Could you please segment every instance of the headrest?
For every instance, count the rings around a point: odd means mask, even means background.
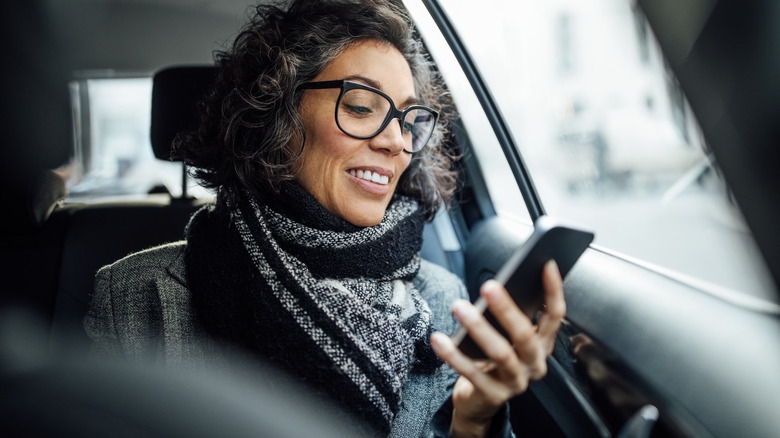
[[[177,160],[180,158],[172,156],[172,142],[179,132],[197,128],[198,122],[197,103],[213,88],[216,77],[217,69],[213,66],[169,67],[159,71],[154,75],[153,82],[151,120],[151,141],[155,156],[159,159],[166,160]]]
[[[40,228],[47,220],[61,200],[67,196],[65,181],[57,173],[47,170],[31,173],[27,178],[10,182],[4,180],[5,200],[6,211],[0,218],[0,234],[27,232]]]

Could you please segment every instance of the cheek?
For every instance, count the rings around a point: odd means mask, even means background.
[[[349,139],[345,139],[341,132],[334,126],[332,127],[324,124],[312,132],[312,139],[307,136],[304,154],[308,148],[308,154],[310,158],[316,161],[316,166],[328,167],[336,164],[351,154],[354,148],[350,143]]]
[[[303,126],[303,133],[305,137],[305,147],[312,143],[319,143],[321,138],[329,136],[331,127],[338,129],[335,123],[334,115],[332,111],[326,111],[323,103],[318,100],[314,100],[306,96],[301,104],[300,111],[300,115]]]
[[[403,172],[403,173],[407,173],[405,172],[410,169],[413,156],[404,152],[402,152],[402,156],[404,157],[404,164],[402,164]]]
[[[296,164],[295,173],[299,181],[311,191],[322,190],[330,182],[337,181],[336,177],[342,170],[344,162],[357,150],[354,144],[359,142],[346,137],[339,129],[332,118],[318,117],[310,119],[305,125],[305,141],[302,154]]]
[[[402,161],[401,168],[403,169],[403,173],[405,173],[414,167],[419,167],[419,158],[415,160],[414,156],[405,152],[401,152],[400,157]],[[415,166],[412,166],[413,159],[415,162]]]
[[[319,160],[324,156],[328,156],[327,151],[323,150],[330,142],[330,138],[332,134],[328,132],[328,125],[323,115],[302,110],[301,114],[304,128],[303,139],[299,144],[303,146],[302,156],[306,161],[311,160]]]
[[[322,109],[316,112],[302,112],[306,141],[306,145],[315,144],[318,150],[327,149],[321,152],[327,153],[331,153],[342,147],[343,139],[343,135],[335,121],[335,117],[331,109],[326,111]]]
[[[399,166],[398,170],[400,173],[400,178],[398,178],[396,183],[396,187],[400,187],[404,185],[408,185],[408,181],[410,177],[419,170],[417,167],[420,163],[415,163],[415,167],[411,165],[412,157],[404,153],[404,154],[408,156]]]

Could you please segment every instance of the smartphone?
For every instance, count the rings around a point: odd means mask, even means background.
[[[544,298],[542,275],[544,265],[551,259],[556,261],[562,278],[564,278],[593,240],[594,233],[566,223],[549,216],[541,216],[536,220],[532,233],[525,243],[512,255],[495,276],[495,280],[503,284],[518,306],[529,318],[533,318],[542,306]],[[466,354],[473,358],[485,358],[485,354],[469,336],[464,328],[460,327],[452,337],[453,342]],[[485,318],[503,335],[508,338],[507,333],[488,311]],[[481,297],[473,304],[481,313],[486,311],[487,301]]]

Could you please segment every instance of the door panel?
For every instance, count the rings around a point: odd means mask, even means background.
[[[598,232],[595,241],[563,283],[569,312],[549,364],[548,377],[531,385],[529,392],[511,401],[515,431],[528,436],[776,436],[780,426],[780,416],[775,412],[780,404],[780,349],[780,308],[774,303],[733,293],[722,287],[691,278],[600,248]],[[487,196],[470,196],[468,190],[460,201],[460,211],[470,214],[457,224],[467,224],[460,234],[463,239],[464,276],[471,298],[476,298],[480,284],[493,275],[530,234],[529,226],[497,216],[499,202],[522,192],[530,218],[534,219],[545,211],[501,113],[476,66],[437,1],[426,0],[425,5],[441,34],[428,30],[429,25],[421,21],[420,29],[445,77],[467,127],[454,138],[463,157],[464,187],[490,187]],[[518,184],[485,185],[485,177],[495,171],[495,166],[508,164]],[[499,164],[495,155],[484,154],[484,149],[500,147],[505,156]],[[728,250],[706,240],[713,250],[728,256]],[[620,216],[622,223],[637,228],[630,215]],[[415,12],[422,12],[412,0],[405,2]],[[479,122],[478,106],[490,124]],[[661,245],[669,236],[653,234]],[[442,47],[436,38],[445,40],[451,52]]]
[[[617,434],[630,417],[648,404],[660,409],[660,421],[655,427],[655,436],[770,436],[780,428],[780,417],[774,412],[780,401],[780,386],[775,376],[780,370],[780,355],[775,347],[780,328],[780,313],[774,304],[758,301],[742,302],[719,291],[694,286],[672,276],[593,246],[580,259],[563,284],[569,312],[546,379],[531,386],[530,396],[554,418],[558,429],[568,436],[606,436]],[[473,298],[480,284],[492,275],[524,240],[530,229],[493,216],[474,226],[465,249],[466,283]],[[530,418],[518,419],[518,430],[524,430]]]

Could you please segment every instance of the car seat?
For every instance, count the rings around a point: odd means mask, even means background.
[[[51,327],[51,346],[54,351],[84,351],[90,343],[82,327],[82,320],[87,311],[96,273],[99,268],[137,251],[184,238],[184,229],[192,213],[204,205],[206,201],[188,197],[186,187],[186,170],[182,162],[182,196],[178,198],[164,195],[151,195],[144,200],[103,202],[70,208],[68,225],[65,233]],[[154,75],[152,98],[151,143],[157,159],[178,161],[171,149],[173,139],[180,132],[197,126],[196,104],[213,84],[216,70],[213,66],[197,67],[174,67],[161,70]]]
[[[52,214],[65,196],[65,183],[59,176],[48,170],[30,171],[27,177],[4,182],[2,186],[4,195],[3,212],[0,216],[0,275],[3,279],[0,291],[0,313],[13,312],[24,309],[47,322],[51,317],[54,305],[54,298],[61,259],[63,240],[68,223],[68,215]],[[5,318],[0,315],[0,322]]]

